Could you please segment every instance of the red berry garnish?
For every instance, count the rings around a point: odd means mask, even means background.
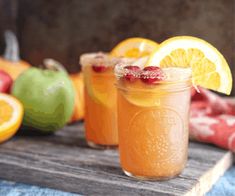
[[[98,72],[103,72],[107,70],[107,66],[103,65],[92,65],[92,67],[93,71]]]
[[[161,81],[165,79],[165,75],[161,68],[160,68],[156,66],[149,66],[144,68],[142,73],[141,76],[141,80],[146,83],[149,84],[153,84],[158,81]]]
[[[141,70],[139,66],[134,66],[135,65],[131,66],[126,66],[123,68],[128,70],[127,73],[124,74],[125,79],[131,82],[134,82],[137,78],[138,80],[138,76],[140,72],[140,70]]]

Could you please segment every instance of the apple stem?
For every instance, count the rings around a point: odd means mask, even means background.
[[[19,47],[17,38],[15,34],[10,30],[6,30],[4,34],[6,44],[6,48],[3,56],[4,58],[4,59],[14,62],[18,62],[20,60],[19,55]]]
[[[59,62],[53,59],[49,58],[43,60],[43,64],[45,65],[46,69],[57,71],[62,71],[67,73],[67,72],[63,65]]]

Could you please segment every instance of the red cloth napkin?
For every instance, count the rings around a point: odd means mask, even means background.
[[[216,94],[210,91],[205,89],[199,88],[200,94],[194,90],[192,92],[192,99],[190,115],[190,137],[198,141],[202,142],[211,143],[215,145],[235,152],[235,100],[233,103],[231,100],[223,98]]]

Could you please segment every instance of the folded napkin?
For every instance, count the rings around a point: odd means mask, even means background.
[[[210,91],[205,89],[199,88],[200,93],[196,92],[196,90],[192,90],[192,99],[190,115],[190,138],[198,141],[207,143],[211,143],[222,148],[228,149],[235,152],[235,101],[230,100],[226,98],[223,98],[216,94]]]

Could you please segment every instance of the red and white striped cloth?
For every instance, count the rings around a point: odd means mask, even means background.
[[[190,137],[198,141],[202,142],[211,143],[219,147],[231,150],[231,151],[235,152],[235,102],[228,99],[223,98],[216,94],[210,91],[205,89],[199,88],[200,94],[194,90],[192,92],[192,99],[190,115]]]

